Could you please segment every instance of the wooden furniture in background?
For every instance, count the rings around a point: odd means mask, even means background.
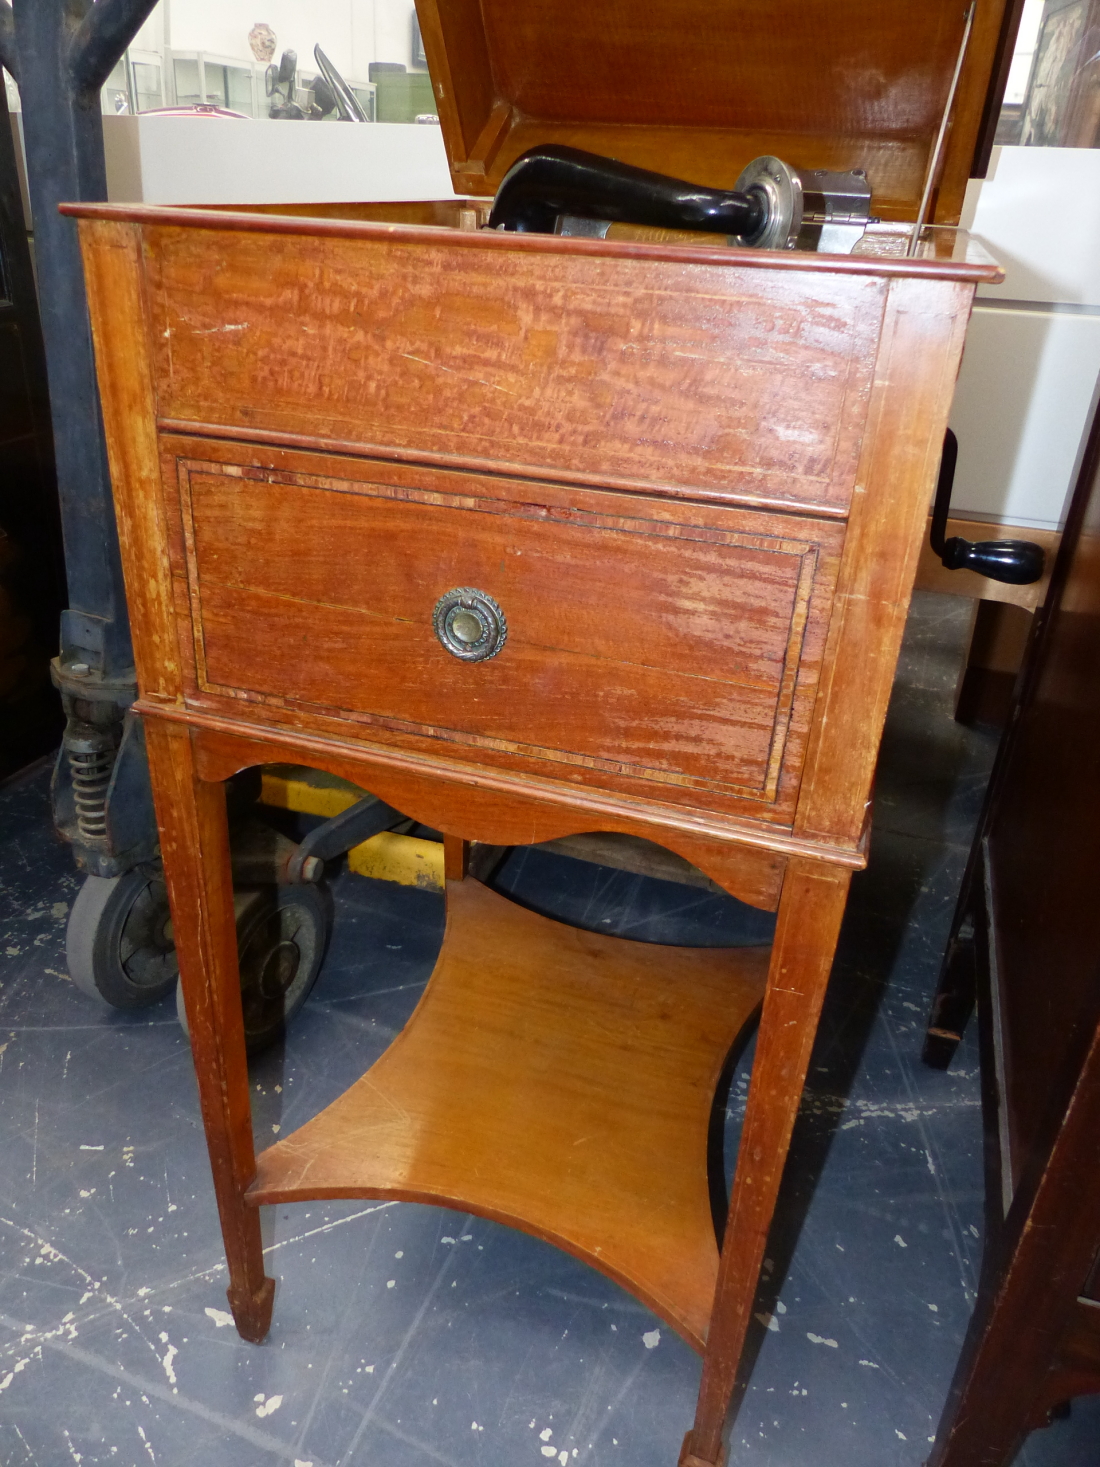
[[[1095,891],[1100,855],[1100,415],[1096,416],[1049,592],[1028,652],[1011,726],[1001,745],[966,876],[926,1040],[925,1062],[946,1068],[977,997],[982,1039],[983,1098],[987,1131],[987,1241],[979,1297],[928,1467],[1008,1467],[1029,1431],[1047,1423],[1051,1410],[1076,1395],[1100,1392],[1100,910]]]
[[[970,638],[956,688],[954,717],[963,724],[983,724],[1001,728],[1007,725],[1012,710],[1014,691],[1032,630],[1033,613],[1013,603],[980,599],[975,604]]]
[[[967,569],[947,570],[933,550],[927,533],[923,541],[914,589],[968,597],[974,602],[972,625],[965,658],[956,689],[955,717],[964,724],[984,723],[1004,727],[1012,706],[1013,691],[1031,629],[1031,615],[1045,598],[1060,539],[1060,532],[949,518],[946,534],[973,540],[995,537],[1026,540],[1042,545],[1047,565],[1042,580],[1028,585],[1015,585],[984,578]]]
[[[1028,585],[1018,585],[995,581],[967,569],[948,570],[932,549],[928,532],[923,539],[914,589],[961,596],[976,600],[1011,605],[1033,613],[1045,598],[1061,532],[999,523],[995,524],[953,517],[947,520],[946,537],[958,536],[973,541],[992,538],[1029,540],[1043,547],[1046,560],[1045,572],[1041,580]]]
[[[82,205],[78,207],[164,864],[238,1328],[252,1340],[268,1331],[274,1284],[264,1276],[257,1208],[265,1200],[364,1195],[436,1201],[512,1222],[579,1254],[638,1294],[703,1354],[701,1394],[681,1467],[717,1467],[761,1262],[852,872],[864,865],[871,780],[974,289],[1000,273],[954,229],[935,229],[907,259],[908,230],[880,226],[859,254],[834,256],[483,231],[477,199],[350,209],[351,219]],[[879,215],[913,220],[963,27],[958,3],[842,11],[802,0],[759,19],[745,9],[448,3],[419,6],[453,176],[470,194],[491,195],[506,164],[532,142],[565,141],[712,184],[731,183],[754,153],[780,152],[802,167],[867,168]],[[408,1028],[362,1084],[256,1159],[251,1132],[223,784],[238,769],[273,761],[326,769],[445,834],[449,917],[440,963]],[[656,841],[743,901],[777,914],[771,950],[689,954],[590,937],[516,911],[468,875],[467,844],[525,845],[591,832]],[[758,1005],[761,1027],[722,1248],[710,1223],[706,1121],[718,1069]],[[1003,0],[980,0],[934,217],[955,222],[1005,16]],[[460,587],[496,605],[495,655],[473,663],[451,655],[435,634],[436,603]],[[883,76],[904,76],[905,116],[882,115]],[[640,1104],[636,1077],[652,1068],[660,1083]],[[591,71],[610,44],[622,64]]]

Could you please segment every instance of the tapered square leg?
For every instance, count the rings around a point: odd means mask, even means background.
[[[146,717],[146,738],[165,874],[201,1106],[230,1277],[229,1302],[239,1333],[249,1341],[260,1342],[269,1329],[275,1282],[265,1276],[258,1209],[244,1202],[244,1193],[256,1173],[237,953],[232,883],[224,785],[203,782],[196,774],[191,733],[181,725]]]
[[[679,1467],[721,1467],[725,1460],[723,1433],[754,1301],[768,1235],[794,1123],[798,1110],[844,909],[850,877],[849,870],[805,859],[789,861],[781,896],[758,1037],[705,1355],[695,1423],[684,1443]]]
[[[242,1338],[253,1343],[261,1343],[270,1329],[275,1293],[275,1280],[265,1276],[259,1290],[254,1293],[248,1293],[232,1286],[227,1290],[227,1297],[237,1330]]]
[[[695,1454],[692,1450],[692,1443],[693,1433],[689,1431],[685,1436],[678,1461],[678,1467],[726,1467],[727,1453],[724,1449],[720,1451],[717,1461],[707,1461]]]

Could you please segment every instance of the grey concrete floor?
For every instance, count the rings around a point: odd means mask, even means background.
[[[700,1368],[690,1349],[620,1288],[547,1245],[472,1216],[396,1203],[315,1203],[267,1210],[268,1267],[279,1280],[273,1330],[260,1348],[239,1341],[226,1311],[224,1265],[188,1050],[169,1001],[135,1015],[100,1008],[73,989],[64,970],[64,926],[79,880],[49,831],[47,773],[40,769],[0,793],[0,1466],[313,1467],[498,1467],[543,1463],[672,1467],[693,1410]],[[981,1252],[981,1139],[975,1038],[969,1034],[949,1073],[926,1071],[918,1060],[925,1015],[995,740],[952,723],[950,705],[968,604],[921,596],[912,619],[881,760],[871,867],[855,881],[759,1300],[751,1381],[732,1433],[731,1462],[787,1467],[917,1467],[927,1455],[972,1304]],[[349,1084],[397,1033],[428,977],[442,933],[442,899],[344,874],[333,879],[336,919],[322,978],[283,1046],[254,1062],[254,1112],[259,1143],[292,1129]],[[760,939],[770,919],[726,899],[529,850],[512,855],[497,884],[526,903],[585,926],[642,940],[708,945]],[[1100,1460],[1100,1397],[1028,1440],[1016,1467],[1096,1467]],[[735,1148],[751,1052],[730,1090],[727,1150]]]

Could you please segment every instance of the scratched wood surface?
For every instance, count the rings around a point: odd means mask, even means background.
[[[196,775],[194,738],[186,726],[151,719],[146,728],[147,749],[170,906],[176,928],[174,935],[203,1120],[230,1277],[228,1297],[241,1336],[258,1343],[268,1333],[274,1298],[274,1282],[265,1272],[258,1215],[244,1204],[244,1192],[256,1171],[250,1112],[249,1087],[237,953],[230,850],[224,785],[204,781]]]
[[[929,292],[920,280],[895,281],[885,321],[857,488],[854,496],[806,772],[795,826],[802,834],[855,840],[867,822],[876,760],[917,566],[925,520],[962,353],[972,294],[968,286],[943,283]]]
[[[788,866],[771,953],[768,980],[730,1202],[694,1427],[685,1439],[682,1466],[690,1453],[690,1467],[723,1467],[723,1429],[738,1382],[738,1371],[788,1148],[800,1102],[844,909],[851,873],[819,862],[792,861]]]
[[[199,778],[220,783],[238,771],[267,762],[287,762],[330,772],[376,795],[422,824],[490,846],[532,845],[563,835],[595,830],[644,836],[685,857],[736,898],[769,911],[777,906],[789,855],[820,858],[821,850],[745,820],[731,830],[729,822],[549,781],[524,780],[473,766],[478,778],[469,778],[470,771],[347,738],[340,740],[248,723],[245,716],[231,720],[187,708],[170,713],[163,705],[142,703],[139,710],[148,717],[186,724],[192,729]],[[862,855],[839,851],[829,856],[856,869],[864,864]]]
[[[851,872],[863,862],[873,764],[974,287],[996,269],[957,261],[794,262],[619,242],[490,237],[397,225],[165,216],[101,206],[81,208],[89,291],[138,662],[140,710],[150,721],[158,810],[238,1326],[251,1339],[265,1332],[272,1294],[244,1190],[252,1178],[245,1058],[230,928],[224,803],[215,787],[236,769],[276,759],[330,769],[445,832],[448,870],[462,892],[468,840],[505,846],[597,829],[651,838],[686,856],[738,897],[779,911],[738,1167],[720,1264],[704,1248],[697,1214],[688,1249],[648,1253],[642,1229],[604,1211],[605,1171],[621,1181],[623,1147],[645,1149],[651,1120],[662,1156],[691,1150],[619,1080],[589,1108],[609,1120],[603,1171],[580,1178],[569,1208],[543,1213],[537,1159],[500,1168],[516,1192],[499,1211],[585,1255],[623,1250],[610,1269],[706,1351],[699,1409],[682,1462],[714,1467]],[[662,998],[642,1046],[686,1061],[663,1093],[702,1138],[703,1094],[734,1031],[729,962],[695,953],[688,994]],[[427,619],[441,590],[478,581],[503,603],[513,639],[491,663],[453,665],[432,646]],[[305,1171],[275,1167],[271,1186],[311,1187],[332,1158],[328,1195],[356,1195],[369,1162],[342,1126],[358,1105],[348,1096]],[[467,936],[454,943],[443,991],[457,1014],[502,963]],[[592,943],[549,924],[532,940],[538,969],[577,986]],[[691,1012],[697,991],[723,1015],[721,1041],[664,1021]],[[517,1060],[515,1084],[496,1112],[540,1092],[540,1072]],[[597,1022],[610,1072],[627,1070],[623,1035]],[[631,960],[597,960],[620,996]],[[691,1187],[677,1181],[673,1197],[706,1194],[697,1145]],[[606,1097],[626,1088],[634,1097],[616,1127]],[[550,1129],[570,1111],[543,1104]],[[454,1180],[455,1202],[481,1184]],[[588,1233],[567,1237],[566,1212]]]
[[[636,942],[575,930],[528,911],[469,879],[447,882],[447,935],[428,988],[404,1031],[354,1087],[290,1136],[260,1154],[248,1200],[255,1203],[329,1197],[389,1197],[450,1205],[513,1224],[557,1244],[625,1284],[701,1351],[706,1337],[719,1261],[706,1182],[707,1127],[714,1089],[729,1048],[762,1000],[769,948],[685,949]]]
[[[175,701],[181,692],[179,605],[168,560],[169,538],[179,510],[162,492],[156,421],[156,385],[151,357],[139,231],[120,219],[97,223],[96,248],[86,254],[85,275],[95,348],[97,370],[136,666],[142,693]],[[123,351],[111,348],[125,339]]]
[[[844,528],[830,522],[679,504],[397,468],[384,475],[332,457],[240,450],[193,440],[169,440],[164,479],[179,483],[182,514],[174,554],[176,575],[187,578],[195,629],[192,657],[196,692],[230,698],[246,690],[273,708],[354,716],[373,737],[480,754],[502,767],[682,800],[756,812],[790,824]],[[441,648],[431,616],[438,597],[456,586],[476,586],[497,600],[508,621],[502,652],[485,663],[464,664]]]
[[[716,7],[705,0],[607,0],[598,6],[571,0],[416,0],[456,190],[492,195],[510,162],[535,143],[564,142],[716,187],[732,187],[741,169],[756,155],[774,153],[801,168],[866,168],[874,191],[876,214],[913,220],[962,35],[964,7],[958,0],[933,0],[921,5],[836,5],[833,0],[771,0],[765,5]],[[949,137],[936,217],[947,224],[958,221],[1006,9],[1005,0],[980,0]]]
[[[376,233],[355,239],[150,226],[145,232],[147,285],[161,417],[176,423],[306,435],[375,450],[419,450],[547,475],[564,469],[597,484],[615,478],[642,487],[679,486],[720,496],[750,496],[784,504],[845,508],[851,495],[885,292],[883,279],[794,271],[774,280],[739,266],[687,269],[672,263],[517,252],[504,269],[480,251],[426,240],[413,246]]]
[[[81,228],[101,243],[92,253],[89,282],[95,294],[97,273],[135,271],[138,228],[143,240],[144,292],[131,277],[125,284],[127,358],[110,350],[105,331],[120,340],[118,315],[100,307],[97,334],[106,370],[127,384],[123,415],[111,419],[118,488],[124,535],[132,521],[147,545],[161,546],[138,574],[131,554],[128,573],[148,614],[140,635],[157,649],[155,659],[143,659],[154,698],[178,699],[187,675],[194,709],[219,716],[241,714],[240,699],[248,700],[250,720],[264,708],[274,722],[345,739],[352,729],[409,751],[431,748],[452,767],[461,758],[475,780],[487,768],[554,780],[694,812],[720,813],[731,821],[730,834],[751,813],[851,862],[859,853],[882,719],[909,594],[923,509],[930,488],[974,280],[996,269],[959,262],[913,267],[916,278],[835,275],[818,259],[810,270],[777,270],[766,254],[758,271],[743,264],[743,255],[728,267],[688,267],[693,253],[684,249],[661,261],[629,252],[647,247],[602,244],[597,253],[560,252],[566,241],[519,238],[515,254],[495,235],[492,250],[468,247],[477,236],[450,231],[467,244],[453,254],[438,242],[442,231],[402,228],[399,243],[377,225],[340,224],[341,234],[310,234],[308,221],[255,220],[256,228],[224,228],[193,215],[191,227],[167,227],[138,209],[139,225],[126,225],[116,208],[106,218],[87,217]],[[465,379],[457,369],[433,374],[446,383],[443,399],[427,392],[425,402],[462,416],[462,430],[434,438],[432,449],[417,445],[406,418],[411,409],[404,390],[380,390],[369,411],[393,414],[390,449],[344,437],[340,458],[282,460],[270,447],[233,445],[231,437],[324,443],[326,435],[358,431],[347,418],[333,425],[333,406],[346,413],[349,396],[359,407],[370,392],[353,373],[338,380],[322,368],[359,327],[364,305],[361,283],[375,290],[375,266],[382,260],[384,278],[392,285],[391,259],[420,257],[447,311],[454,305],[452,267],[473,292],[462,312],[484,311],[483,326],[501,307],[500,280],[513,277],[503,322],[512,369],[528,355],[545,358],[535,321],[549,318],[568,280],[591,285],[595,273],[661,280],[660,300],[674,322],[684,318],[673,286],[678,283],[693,312],[708,307],[695,324],[714,352],[705,369],[732,380],[740,372],[760,414],[739,453],[743,461],[786,461],[789,475],[746,470],[739,489],[689,486],[704,476],[696,446],[714,430],[714,416],[706,399],[675,398],[668,422],[692,420],[697,442],[634,443],[638,460],[663,482],[609,474],[601,461],[593,412],[569,449],[578,468],[558,470],[566,484],[547,484],[545,467],[522,466],[526,486],[462,479],[461,510],[453,500],[459,474],[432,478],[437,463],[467,464],[471,437],[500,427],[498,401],[509,396]],[[461,542],[469,545],[470,563],[494,577],[511,560],[508,587],[522,622],[538,630],[526,639],[527,720],[507,721],[524,701],[507,682],[508,656],[480,668],[478,684],[453,682],[436,697],[429,678],[412,679],[395,700],[408,623],[409,585],[389,563],[415,565],[415,577]],[[204,531],[188,514],[191,562],[187,562],[179,469],[174,463],[162,475],[161,509],[149,491],[147,457],[135,456],[154,403],[162,424],[178,422],[180,382],[208,398],[198,406],[214,420],[200,428],[208,446],[197,451],[207,463],[276,469],[288,467],[306,479],[331,479],[328,487],[302,481],[298,505],[318,505],[318,555],[337,545],[333,563],[319,568],[349,586],[360,583],[359,601],[324,588],[313,575],[313,589],[295,590],[287,574],[293,560],[308,578],[311,552],[294,541],[283,509],[292,486],[269,487],[266,499],[227,501]],[[774,538],[766,556],[774,566],[795,561],[778,543],[815,545],[816,594],[831,585],[841,520],[853,507],[842,551],[838,596],[831,611],[810,602],[787,719],[798,615],[788,596],[785,636],[780,633],[784,587],[765,574],[756,587],[741,573],[727,586],[733,556],[739,556],[742,572],[763,542],[750,551],[747,542],[704,545],[698,535],[712,509],[677,510],[672,501],[718,497],[749,506],[799,506],[816,483],[823,497],[805,508],[833,524],[810,525],[807,518],[757,516],[752,528]],[[260,258],[278,259],[286,281],[292,281],[295,255],[303,257],[303,279],[316,286],[320,264],[326,265],[321,296],[296,287],[305,339],[329,335],[335,347],[316,349],[309,369],[304,346],[291,363],[298,399],[293,415],[270,408],[267,422],[242,423],[242,393],[255,399],[279,348],[267,318],[234,319],[245,294],[255,307],[264,290]],[[737,354],[777,300],[783,320],[794,321],[796,299],[821,301],[832,291],[850,314],[835,316],[824,335],[831,343],[849,327],[859,349],[821,352],[814,312],[774,350],[760,339],[750,362]],[[585,319],[586,339],[571,342],[588,358],[560,369],[571,389],[621,345],[642,346],[633,321],[613,313]],[[371,559],[362,537],[367,520],[349,518],[348,495],[335,493],[335,480],[362,484],[370,479],[384,488],[373,497],[371,524],[385,527],[379,541],[400,551],[372,573],[379,584],[391,573],[398,580],[362,591],[363,564]],[[626,542],[621,529],[608,526],[633,517],[584,489],[585,479],[622,488],[643,485],[668,499],[663,511],[647,496],[645,516],[660,524],[657,534],[631,536],[632,551],[609,551]],[[837,482],[803,473],[823,444],[818,394],[822,379],[851,420],[829,426],[833,469],[840,449],[850,462],[844,495],[831,498]],[[657,350],[634,352],[633,399],[657,398],[668,386],[667,342],[662,337]],[[507,535],[458,533],[447,526],[482,518],[464,502],[494,496],[515,501]],[[603,652],[612,639],[619,666],[632,663],[631,681],[600,688],[593,663],[580,672],[585,654],[567,634],[582,632]],[[365,675],[358,655],[367,643],[380,638],[382,680],[388,707],[359,696],[333,700],[329,688],[362,685]],[[412,365],[420,369],[438,347],[430,294],[421,289],[410,304],[407,332],[418,331]],[[493,555],[511,534],[525,540],[543,574],[515,575],[523,556]],[[543,702],[535,685],[560,671],[547,652],[553,646],[570,665],[572,681],[565,695],[561,678]],[[312,630],[311,646],[333,654],[327,664],[294,657],[290,648]],[[834,378],[838,361],[855,362],[862,382],[854,392],[851,372],[842,391]],[[457,701],[441,694],[477,689],[461,720],[448,717]],[[627,390],[622,378],[623,420],[636,434],[639,410]],[[208,600],[202,598],[199,546],[214,569]],[[578,515],[568,526],[536,522],[543,509],[559,515],[563,508]],[[475,581],[459,555],[448,562],[457,585]],[[174,545],[175,575],[166,576],[160,557],[166,541]],[[802,330],[818,344],[792,355],[787,347]],[[260,662],[245,649],[264,644],[272,666],[262,675]],[[420,533],[427,519],[411,520],[414,504],[434,518],[432,535]],[[548,627],[555,633],[538,642],[545,660],[536,668],[529,652]],[[219,324],[208,290],[233,311]],[[517,316],[517,280],[527,288],[526,315]],[[644,721],[633,715],[632,702],[662,714]],[[597,605],[599,589],[611,580],[616,596]],[[761,650],[770,661],[771,683],[759,676]],[[408,526],[417,523],[417,555],[410,555]],[[311,600],[308,630],[294,607]],[[613,437],[614,421],[600,423],[600,443]],[[169,677],[173,639],[182,671]],[[311,414],[322,434],[297,431]],[[581,464],[581,448],[589,449],[598,472]],[[456,335],[453,360],[470,367]],[[733,526],[741,537],[754,532],[744,518]],[[631,657],[626,653],[632,637],[647,650]],[[586,686],[589,694],[569,704],[569,692]],[[725,295],[715,291],[715,280],[734,282]],[[211,504],[212,486],[204,480],[200,498]],[[828,639],[822,665],[820,635],[827,621]],[[244,535],[233,529],[238,512],[245,517]],[[423,458],[419,467],[386,460],[395,459]],[[573,533],[584,521],[588,547]],[[644,588],[653,581],[660,593],[647,600]],[[627,511],[642,501],[615,497]],[[810,759],[808,777],[802,777],[803,753]],[[255,356],[260,341],[270,348],[267,356]],[[220,285],[210,283],[215,258]],[[101,214],[106,206],[90,206],[85,214]],[[496,702],[479,694],[496,687]],[[403,609],[390,615],[395,594]],[[556,586],[565,561],[570,573]],[[820,666],[825,675],[813,700]],[[547,269],[559,284],[547,288]],[[626,454],[625,435],[615,450]],[[702,559],[711,558],[701,578]],[[278,626],[277,637],[262,633]]]

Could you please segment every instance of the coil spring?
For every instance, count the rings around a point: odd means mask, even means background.
[[[108,736],[100,740],[82,738],[68,749],[78,830],[82,839],[90,841],[104,839],[107,833],[106,818],[106,797],[115,758],[114,742]]]

